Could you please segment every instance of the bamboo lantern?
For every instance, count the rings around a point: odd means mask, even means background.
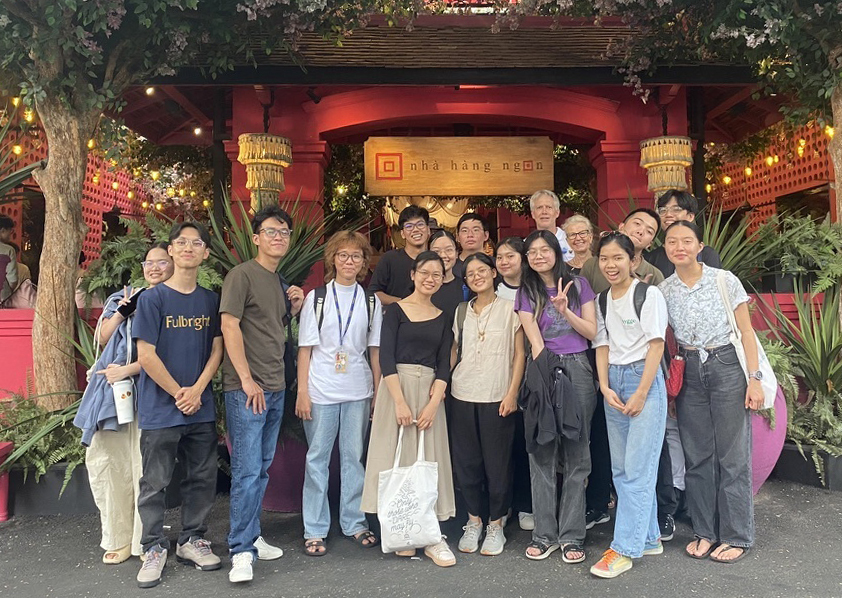
[[[246,167],[247,180],[246,185],[252,195],[252,209],[256,211],[261,207],[265,199],[272,199],[277,202],[279,193],[285,190],[283,173],[284,169],[292,164],[292,151],[290,139],[265,133],[248,133],[240,135],[238,140],[240,152],[237,160]]]
[[[686,190],[688,186],[686,180],[686,167],[693,165],[692,144],[690,138],[677,136],[663,136],[644,140],[640,143],[641,153],[640,166],[647,170],[648,178],[648,190],[659,194],[671,189]]]

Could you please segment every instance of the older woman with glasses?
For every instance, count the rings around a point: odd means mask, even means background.
[[[506,541],[503,531],[504,517],[512,500],[512,447],[515,430],[515,418],[510,416],[517,410],[517,396],[525,364],[523,336],[520,323],[511,301],[498,297],[493,283],[497,273],[491,258],[482,253],[474,253],[465,260],[465,276],[469,287],[477,296],[459,306],[454,327],[453,360],[456,364],[452,377],[451,432],[454,470],[468,508],[468,521],[458,547],[461,552],[472,553],[477,551],[483,528],[481,515],[487,506],[489,520],[481,550],[482,555],[497,555],[501,553]]]
[[[594,226],[587,218],[579,214],[576,214],[566,219],[562,227],[566,235],[567,241],[574,253],[573,258],[567,263],[575,275],[579,275],[585,262],[593,256],[592,251],[594,236]]]

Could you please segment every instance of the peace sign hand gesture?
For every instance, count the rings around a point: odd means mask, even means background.
[[[559,279],[558,286],[558,292],[557,296],[550,299],[553,305],[559,313],[563,315],[567,309],[569,304],[567,294],[574,281],[571,280],[567,285],[562,288],[562,279]]]

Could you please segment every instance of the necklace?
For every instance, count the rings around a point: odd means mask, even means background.
[[[497,300],[496,296],[493,301],[487,306],[488,310],[488,314],[485,322],[485,326],[481,328],[481,313],[477,315],[477,336],[479,342],[483,342],[485,338],[485,334],[491,319],[491,309]],[[473,303],[475,306],[476,299],[474,299]],[[482,309],[485,311],[486,307]]]

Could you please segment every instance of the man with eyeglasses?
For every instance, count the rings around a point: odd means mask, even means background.
[[[424,207],[409,205],[400,212],[398,223],[401,237],[405,240],[405,248],[388,251],[382,255],[374,271],[369,287],[370,291],[374,292],[384,306],[394,303],[410,295],[414,289],[410,273],[412,269],[416,258],[419,254],[427,249],[427,244],[430,236],[429,225],[429,213]]]
[[[574,258],[574,254],[567,241],[566,234],[562,228],[557,225],[557,220],[560,214],[560,201],[557,195],[551,190],[540,190],[533,193],[529,200],[531,216],[535,222],[536,230],[546,230],[554,234],[559,242],[562,252],[562,257],[565,262],[569,262]]]
[[[207,530],[206,521],[215,500],[217,469],[217,438],[211,381],[222,359],[223,343],[220,328],[218,294],[197,285],[198,268],[209,255],[210,237],[206,227],[196,222],[185,222],[174,225],[169,236],[168,254],[173,257],[174,271],[172,277],[141,294],[137,306],[132,335],[137,341],[138,359],[142,369],[139,377],[138,413],[141,435],[142,475],[139,485],[138,509],[143,529],[141,543],[146,558],[137,576],[138,587],[146,588],[160,584],[170,545],[164,529],[165,489],[170,484],[177,459],[182,464],[185,474],[182,482],[181,529],[176,550],[177,559],[204,571],[220,569],[221,563],[204,536]]]
[[[268,469],[274,458],[284,409],[285,393],[285,371],[284,366],[286,301],[277,271],[281,260],[289,251],[292,228],[291,216],[277,205],[270,205],[257,212],[252,221],[252,241],[257,249],[257,257],[232,268],[224,280],[220,309],[225,347],[225,355],[222,368],[227,428],[232,449],[231,458],[230,527],[228,541],[232,564],[228,579],[233,583],[246,582],[253,579],[253,559],[270,560],[281,558],[283,551],[265,541],[260,532],[260,516],[268,479]],[[304,298],[301,288],[292,285],[287,292],[293,317],[299,312]]]
[[[676,190],[670,190],[659,196],[657,211],[661,218],[661,227],[664,231],[673,223],[680,220],[694,222],[698,211],[698,200],[688,192]],[[661,246],[647,253],[646,259],[663,273],[666,279],[674,273],[676,267],[667,259],[665,247]],[[712,247],[705,245],[699,254],[697,259],[710,267],[721,268],[721,260],[717,251]]]
[[[462,215],[457,224],[457,239],[460,249],[460,253],[455,265],[453,267],[453,274],[460,278],[464,278],[464,261],[472,254],[483,252],[485,243],[489,238],[489,234],[488,225],[485,219],[478,213],[469,212]]]

